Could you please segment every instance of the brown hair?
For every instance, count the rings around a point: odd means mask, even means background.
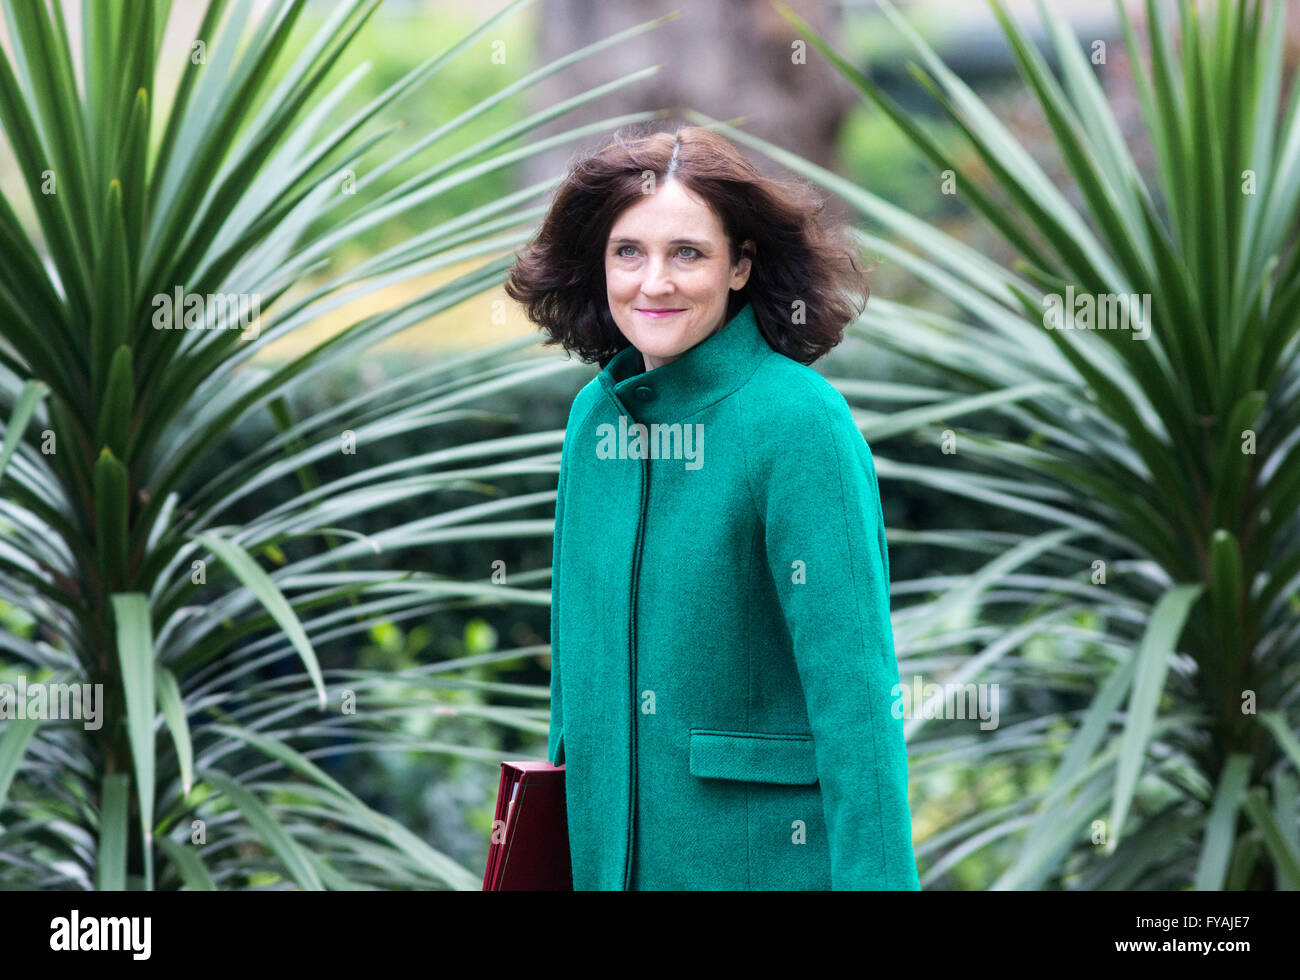
[[[677,179],[713,207],[728,237],[732,265],[747,253],[753,262],[746,286],[729,296],[726,319],[751,302],[759,328],[773,349],[809,365],[842,341],[845,326],[861,314],[870,292],[866,277],[857,264],[851,242],[821,218],[826,202],[811,184],[798,180],[779,181],[760,174],[728,140],[705,128],[685,125],[673,134],[660,132],[627,141],[619,131],[605,148],[571,165],[538,232],[511,269],[505,290],[548,335],[543,345],[561,344],[585,361],[604,365],[628,344],[609,311],[604,275],[604,249],[617,216],[643,196],[647,180]],[[794,303],[803,302],[803,323],[792,324]]]

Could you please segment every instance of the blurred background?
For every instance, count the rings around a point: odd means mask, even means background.
[[[336,863],[360,887],[472,887],[485,861],[501,758],[543,758],[546,747],[549,533],[560,434],[573,396],[597,371],[548,347],[499,284],[569,161],[608,142],[615,120],[667,109],[666,129],[697,111],[789,152],[885,205],[825,188],[836,214],[864,232],[875,316],[815,367],[846,391],[880,465],[902,677],[1020,680],[1003,689],[1001,732],[952,716],[911,728],[914,830],[925,888],[1101,887],[1105,852],[1089,835],[1092,817],[1115,819],[1111,796],[1069,796],[1075,839],[1035,839],[1044,857],[1011,879],[1065,765],[1061,758],[1121,655],[1086,632],[1115,625],[1116,649],[1138,649],[1155,596],[1138,588],[1124,610],[1072,609],[1067,630],[1028,632],[994,663],[988,652],[1035,615],[1050,578],[981,578],[981,562],[1011,552],[1038,516],[997,504],[991,484],[975,494],[906,474],[935,464],[938,439],[952,428],[1031,449],[1057,438],[1000,405],[954,402],[911,424],[886,425],[924,406],[994,391],[963,369],[973,350],[913,357],[982,316],[876,239],[904,239],[885,203],[1006,271],[1025,255],[963,192],[945,192],[941,168],[777,7],[765,0],[472,2],[384,0],[312,86],[318,93],[349,83],[318,122],[320,133],[363,110],[439,52],[452,52],[432,76],[384,106],[374,125],[388,135],[338,169],[313,171],[314,179],[364,185],[326,206],[307,200],[294,236],[230,269],[225,288],[283,265],[285,290],[263,314],[263,342],[195,387],[212,419],[226,384],[246,390],[368,322],[377,328],[362,350],[331,357],[272,405],[250,405],[187,466],[176,492],[199,494],[259,455],[293,423],[320,418],[355,398],[412,407],[410,416],[361,444],[365,464],[376,471],[428,457],[432,474],[466,456],[503,467],[410,486],[377,483],[372,497],[296,527],[347,529],[337,538],[248,536],[246,546],[288,595],[294,566],[351,540],[345,570],[402,570],[427,583],[472,583],[468,592],[356,611],[355,629],[308,628],[331,694],[358,689],[370,729],[314,721],[273,700],[292,689],[311,699],[302,664],[267,617],[233,633],[187,634],[178,620],[165,635],[198,747],[207,723],[240,723],[265,704],[257,731],[283,739],[349,791],[470,874],[446,873],[429,854],[390,879],[359,846]],[[969,0],[896,0],[893,7],[1080,213],[1094,206],[991,4]],[[965,180],[1004,181],[916,76],[917,46],[874,1],[792,0],[787,6],[919,127]],[[1115,2],[1054,3],[1049,21],[1027,0],[1002,5],[1060,79],[1069,75],[1052,47],[1051,19],[1073,31],[1138,175],[1153,188],[1163,176]],[[1131,887],[1189,887],[1200,867],[1223,751],[1208,755],[1206,778],[1182,774],[1129,786],[1111,756],[1108,787],[1135,801],[1126,819],[1181,847],[1143,852]],[[294,456],[318,435],[336,437],[359,412],[280,444],[281,470],[220,509],[221,527],[252,528],[319,488],[357,477],[358,460],[346,451]],[[293,81],[297,58],[338,26],[339,3],[307,2],[247,102],[231,114],[221,144],[237,147]],[[159,40],[150,145],[160,147],[206,6],[174,3]],[[212,794],[208,819],[230,837],[230,861],[209,867],[218,887],[287,887],[286,855],[234,829],[234,811]],[[12,139],[0,144],[0,192],[53,268],[45,227]],[[1243,816],[1226,829],[1242,887],[1284,887],[1271,869],[1269,836]],[[9,810],[59,812],[54,749],[17,768]],[[31,605],[0,591],[0,624],[22,643],[61,645]],[[180,842],[196,798],[178,791],[178,762],[160,734],[159,793]],[[304,809],[289,783],[249,783],[288,827],[309,819],[325,834],[345,827]],[[95,866],[42,878],[14,854],[0,869],[9,886],[89,887]],[[454,224],[528,189],[495,225],[469,225],[471,232],[504,231],[503,241],[460,251]],[[1279,92],[1290,93],[1300,46],[1300,4],[1282,4]],[[250,51],[285,5],[262,0],[233,8]],[[226,772],[252,781],[275,765],[254,745],[229,743]],[[1269,812],[1298,854],[1296,802],[1285,779]],[[944,611],[945,642],[924,638],[922,605],[967,587]],[[1275,129],[1280,160],[1295,105],[1277,96],[1255,125]],[[85,27],[77,4],[64,7],[80,86],[91,91],[79,55]],[[740,147],[764,172],[815,177],[753,146]],[[628,36],[536,80],[532,73],[627,30]],[[165,456],[163,434],[131,486],[148,489]],[[1148,5],[1126,2],[1137,44],[1148,50]],[[1243,44],[1248,71],[1261,71],[1270,39],[1262,29],[1256,49]],[[158,885],[194,885],[180,861],[170,874],[161,855]],[[939,529],[971,529],[985,545],[953,547]],[[11,60],[24,27],[8,19],[0,34]],[[248,182],[261,196],[248,218],[277,200],[277,186]],[[43,66],[28,63],[17,84],[38,93]],[[2,666],[11,677],[30,669],[14,644]],[[226,593],[198,586],[187,603],[201,606]],[[216,154],[206,178],[213,187],[232,159]],[[1278,761],[1261,748],[1252,786]],[[474,172],[485,145],[507,159]],[[39,849],[26,856],[48,870],[62,863]],[[503,584],[532,591],[532,600],[492,592]],[[176,400],[154,403],[181,418],[192,411]],[[1136,563],[1161,561],[1155,549],[1122,556]],[[141,856],[132,853],[127,877],[143,882]],[[1029,211],[1015,195],[999,198],[1008,212]],[[1133,748],[1118,717],[1115,750]],[[1172,221],[1165,195],[1152,196],[1157,214]],[[257,607],[222,606],[239,623]],[[1188,129],[1188,154],[1210,159]],[[175,605],[153,620],[160,639]],[[1041,506],[1066,506],[1061,496],[1044,491]],[[383,562],[360,544],[385,541]],[[911,253],[934,252],[918,231]],[[1159,4],[1175,34],[1177,11]],[[184,660],[207,642],[209,659]]]

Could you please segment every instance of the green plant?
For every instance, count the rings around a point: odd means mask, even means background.
[[[28,682],[102,685],[104,724],[97,731],[66,717],[0,722],[0,881],[6,887],[99,888],[254,887],[478,887],[479,877],[369,806],[312,762],[313,755],[406,748],[495,762],[471,745],[426,740],[417,719],[463,713],[539,735],[546,731],[546,707],[497,708],[437,692],[489,686],[462,675],[476,663],[517,658],[533,651],[502,650],[402,671],[323,669],[321,655],[330,643],[439,609],[547,602],[546,569],[512,575],[510,585],[402,572],[403,552],[465,539],[550,535],[552,522],[527,517],[555,492],[511,493],[512,480],[557,472],[559,431],[476,441],[377,466],[366,451],[391,435],[492,416],[473,402],[569,366],[555,359],[502,361],[519,344],[423,366],[300,420],[290,415],[288,396],[370,345],[496,285],[546,205],[524,206],[560,178],[521,190],[426,229],[356,266],[313,281],[357,235],[538,151],[653,114],[608,119],[518,148],[505,148],[535,127],[653,70],[641,70],[508,125],[378,194],[383,176],[549,74],[667,18],[637,26],[529,73],[512,72],[495,93],[377,167],[357,175],[355,163],[387,136],[371,128],[396,99],[423,88],[458,53],[492,59],[476,42],[527,4],[515,2],[346,117],[337,109],[360,75],[322,84],[379,0],[341,2],[299,46],[290,40],[305,0],[274,0],[257,19],[248,0],[208,2],[195,43],[175,51],[163,42],[171,2],[84,3],[79,74],[62,3],[5,2],[11,49],[0,53],[0,121],[27,190],[26,201],[0,200],[0,417],[8,417],[0,459],[0,596],[32,621],[30,632],[0,632],[0,651]],[[484,260],[472,271],[371,316],[274,369],[249,363],[256,351],[352,298],[471,259]],[[216,476],[197,478],[202,462],[242,418],[267,411],[281,434]],[[390,501],[427,495],[430,514],[367,537],[339,526]],[[350,475],[317,487],[312,462],[343,452],[357,461]],[[230,523],[229,507],[299,485],[253,521]],[[155,119],[160,68],[185,63],[169,110]],[[437,511],[438,496],[457,489],[486,493],[492,500]]]
[[[1300,556],[1300,247],[1300,81],[1278,115],[1282,70],[1283,5],[1224,1],[1209,28],[1189,2],[1178,6],[1182,55],[1176,58],[1158,3],[1148,0],[1149,68],[1123,4],[1116,3],[1158,169],[1153,188],[1140,174],[1086,54],[1064,18],[1039,9],[1059,60],[1060,79],[998,0],[991,3],[1026,83],[1036,96],[1083,203],[1075,208],[1003,125],[886,0],[879,6],[920,57],[910,70],[974,149],[991,177],[981,183],[874,83],[784,7],[786,18],[903,132],[935,171],[1017,252],[1014,270],[1002,267],[869,192],[742,131],[719,128],[841,196],[912,248],[863,232],[863,245],[914,274],[960,310],[958,319],[873,297],[855,332],[933,372],[940,382],[928,389],[846,379],[837,382],[848,399],[904,403],[900,412],[863,411],[863,434],[872,445],[903,433],[940,449],[934,465],[902,466],[877,453],[882,481],[929,485],[1023,515],[1025,534],[1007,536],[960,529],[889,535],[985,560],[959,580],[894,582],[894,594],[920,597],[896,615],[902,680],[924,663],[945,683],[999,685],[1001,724],[972,735],[971,721],[908,720],[914,772],[1053,760],[1052,778],[995,807],[976,807],[917,847],[927,885],[969,854],[1000,853],[997,888],[1300,888],[1297,718]],[[1050,311],[1066,297],[1150,297],[1149,329],[1067,329]],[[1026,654],[1030,642],[1050,638],[1050,653]]]

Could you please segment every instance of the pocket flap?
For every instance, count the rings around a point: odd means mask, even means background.
[[[817,771],[813,739],[812,735],[723,731],[690,729],[689,770],[692,775],[708,778],[764,782],[793,785],[809,785],[817,782]]]

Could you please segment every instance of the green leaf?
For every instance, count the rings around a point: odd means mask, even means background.
[[[97,430],[97,444],[110,450],[115,457],[122,459],[126,457],[135,392],[131,348],[122,344],[115,352],[108,370],[106,388],[101,408]]]
[[[1209,586],[1211,605],[1216,632],[1216,644],[1222,658],[1230,657],[1237,645],[1235,641],[1244,605],[1242,591],[1242,567],[1237,539],[1228,531],[1219,528],[1211,537],[1210,550],[1211,579]],[[1216,665],[1206,670],[1214,679],[1215,686],[1222,681],[1221,672]]]
[[[96,886],[100,891],[121,891],[126,889],[127,839],[129,778],[123,773],[111,773],[104,776],[102,788],[102,799],[99,817],[99,839]]]
[[[12,414],[6,426],[3,444],[0,444],[0,481],[2,481],[9,460],[23,436],[38,403],[48,395],[49,387],[42,382],[30,380],[25,382]]]
[[[0,733],[0,811],[2,811],[15,775],[29,744],[41,722],[41,719],[22,718],[12,718],[7,720],[4,731]]]
[[[128,517],[128,498],[129,476],[127,469],[108,448],[104,448],[97,459],[94,472],[94,498],[96,525],[96,539],[101,577],[109,588],[121,589],[127,585],[127,553],[129,544]]]
[[[116,359],[121,346],[128,340],[128,323],[131,312],[133,281],[128,259],[128,249],[123,215],[121,182],[114,178],[109,186],[105,235],[96,258],[94,282],[95,293],[90,325],[91,367],[91,397],[93,405],[100,406],[101,417],[106,408],[102,406],[105,385],[111,362]]]
[[[1260,835],[1265,848],[1273,859],[1279,880],[1279,886],[1284,890],[1300,890],[1300,855],[1288,845],[1269,808],[1267,793],[1262,787],[1257,787],[1247,793],[1244,806],[1247,813]]]
[[[241,728],[223,725],[211,725],[208,730],[245,743],[283,762],[295,771],[331,790],[344,800],[370,814],[362,801],[313,763],[282,741]]]
[[[1214,505],[1210,518],[1212,525],[1219,528],[1232,526],[1242,511],[1242,502],[1250,487],[1249,475],[1258,456],[1244,451],[1243,440],[1248,430],[1254,429],[1267,402],[1267,392],[1260,390],[1246,392],[1238,401],[1229,414],[1223,428],[1215,463],[1215,486],[1218,491],[1213,498]]]
[[[191,536],[214,553],[253,594],[285,632],[297,650],[317,690],[320,710],[325,711],[327,700],[318,658],[296,614],[277,586],[244,549],[235,543],[220,537],[212,530]]]
[[[1295,769],[1300,773],[1300,742],[1288,726],[1285,716],[1281,712],[1271,710],[1262,712],[1258,715],[1260,723],[1271,731],[1279,747],[1283,750]]]
[[[155,679],[155,698],[162,711],[176,748],[178,763],[180,768],[183,792],[188,796],[193,784],[193,772],[192,767],[193,751],[184,702],[175,676],[165,667],[157,665]]]
[[[319,891],[324,887],[304,849],[295,840],[276,820],[263,803],[252,793],[219,770],[200,769],[200,776],[231,801],[270,849],[280,858],[289,874],[304,890]]]
[[[1192,605],[1205,590],[1203,584],[1185,584],[1172,587],[1157,602],[1137,653],[1137,673],[1129,705],[1121,752],[1117,767],[1107,849],[1112,853],[1120,841],[1123,824],[1135,791],[1153,728],[1170,658],[1175,649]]]
[[[1053,774],[1052,781],[1044,795],[1034,822],[1014,865],[1004,876],[1004,881],[1022,887],[1032,879],[1040,879],[1047,869],[1043,862],[1052,851],[1048,844],[1055,828],[1059,826],[1070,789],[1078,783],[1087,766],[1093,762],[1098,748],[1107,734],[1115,714],[1131,687],[1137,664],[1136,658],[1126,658],[1115,667],[1094,699],[1060,763]],[[1118,754],[1118,742],[1113,749]]]
[[[1259,832],[1251,831],[1239,837],[1230,865],[1225,890],[1234,891],[1245,889],[1263,848]]]
[[[168,837],[159,837],[158,845],[168,858],[179,874],[185,887],[191,890],[216,891],[215,882],[198,856],[198,848],[191,845],[180,844]]]
[[[1236,843],[1236,826],[1238,813],[1245,796],[1251,769],[1251,756],[1241,753],[1232,753],[1225,763],[1212,809],[1206,827],[1196,874],[1195,889],[1199,891],[1223,890],[1232,852]]]
[[[157,706],[155,698],[154,652],[148,597],[140,592],[111,595],[116,631],[116,637],[127,716],[127,730],[131,748],[141,817],[142,842],[146,861],[145,879],[149,890],[153,888],[153,820],[155,785],[155,758],[154,725]]]

